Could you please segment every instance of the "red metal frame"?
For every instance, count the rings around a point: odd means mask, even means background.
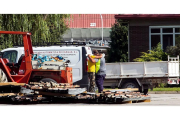
[[[23,65],[24,70],[23,68],[24,72],[25,71],[24,75],[12,75],[11,76],[10,71],[4,62],[4,61],[1,57],[0,59],[0,63],[4,66],[2,67],[6,70],[4,71],[9,79],[14,82],[15,81],[19,83],[19,82],[23,83],[27,83],[30,77],[32,70],[31,58],[31,54],[33,54],[33,51],[31,41],[31,37],[30,39],[31,33],[27,32],[11,31],[0,31],[0,34],[18,34],[23,36],[24,49],[25,57],[24,55],[25,65]]]

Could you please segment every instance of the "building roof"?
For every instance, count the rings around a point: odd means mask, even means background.
[[[118,14],[120,15],[115,15],[115,19],[150,19],[157,18],[155,19],[164,18],[180,18],[180,14]]]

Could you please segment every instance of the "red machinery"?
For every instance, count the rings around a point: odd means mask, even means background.
[[[0,76],[4,76],[0,79],[7,77],[8,82],[27,83],[30,81],[31,82],[37,82],[42,81],[46,82],[55,81],[58,83],[68,83],[72,84],[72,68],[70,67],[66,67],[65,70],[50,70],[36,69],[32,69],[32,65],[31,60],[33,52],[31,40],[31,33],[26,32],[8,31],[0,31],[0,35],[3,34],[18,34],[23,36],[24,50],[25,55],[21,57],[18,63],[9,63],[9,61],[8,59],[0,58],[0,72],[1,70]],[[3,71],[4,75],[1,74]],[[15,74],[12,74],[12,70],[13,72]],[[0,81],[2,81],[1,79]]]

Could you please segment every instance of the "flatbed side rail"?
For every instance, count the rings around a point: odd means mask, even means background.
[[[112,63],[106,63],[106,79],[115,78],[141,78],[158,77],[179,77],[179,56],[175,57],[172,58],[170,57],[169,56],[168,61],[163,61],[145,62],[130,62]]]

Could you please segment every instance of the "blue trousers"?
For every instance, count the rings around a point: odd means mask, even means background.
[[[102,75],[96,75],[95,79],[97,87],[98,87],[98,91],[100,94],[102,90],[103,92],[103,84],[106,74]]]

